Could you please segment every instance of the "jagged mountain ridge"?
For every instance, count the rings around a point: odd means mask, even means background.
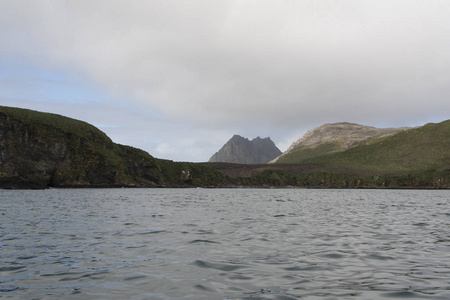
[[[224,162],[246,164],[263,164],[267,163],[278,156],[282,154],[282,153],[275,145],[269,137],[263,139],[258,137],[250,141],[251,140],[235,134],[224,146],[209,159],[209,162]]]
[[[288,163],[298,162],[315,156],[340,152],[356,146],[362,145],[369,139],[393,135],[403,130],[411,129],[410,127],[390,128],[379,128],[352,123],[345,122],[329,123],[310,130],[305,133],[300,139],[296,141],[282,154],[269,163]]]

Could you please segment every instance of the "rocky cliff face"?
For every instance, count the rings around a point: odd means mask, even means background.
[[[408,127],[396,128],[378,128],[351,123],[342,122],[340,123],[336,123],[326,124],[308,131],[298,140],[291,145],[282,155],[270,162],[273,163],[286,161],[293,153],[307,150],[310,152],[315,149],[326,146],[326,150],[316,152],[319,154],[331,153],[343,151],[356,146],[364,144],[369,139],[378,137],[389,136],[394,134],[402,130],[409,129]]]
[[[34,188],[57,187],[110,187],[117,186],[124,187],[183,186],[187,185],[206,186],[214,185],[224,181],[224,176],[208,167],[187,163],[179,163],[157,159],[142,150],[131,147],[113,143],[104,133],[88,123],[53,114],[0,106],[0,188]]]
[[[18,109],[2,107],[0,111],[0,173],[2,186],[10,187],[85,186],[108,186],[137,184],[133,177],[137,174],[143,174],[140,184],[157,185],[160,180],[155,159],[149,157],[137,166],[135,162],[136,150],[115,144],[102,132],[93,126],[83,122],[60,116]]]
[[[246,164],[264,164],[275,158],[281,154],[281,151],[278,149],[270,138],[266,138],[262,139],[258,137],[250,141],[249,139],[242,137],[238,135],[234,135],[221,149],[210,158],[209,162],[224,162]]]

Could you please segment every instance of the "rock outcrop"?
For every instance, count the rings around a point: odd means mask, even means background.
[[[242,137],[238,135],[234,135],[221,149],[210,158],[209,162],[224,162],[246,164],[263,164],[267,163],[281,154],[282,152],[278,149],[270,138],[266,138],[262,139],[258,137],[250,141],[249,139]]]

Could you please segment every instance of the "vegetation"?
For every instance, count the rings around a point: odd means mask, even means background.
[[[417,128],[402,131],[390,136],[379,138],[370,139],[363,145],[354,147],[342,152],[331,153],[338,146],[331,143],[325,144],[315,148],[305,148],[299,149],[281,158],[277,163],[326,163],[329,170],[340,170],[343,168],[358,171],[368,170],[382,172],[395,172],[421,170],[443,170],[449,168],[450,164],[450,157],[449,153],[450,145],[450,120],[435,124],[430,124]]]
[[[191,163],[182,163],[158,159],[139,149],[114,143],[102,131],[87,123],[58,115],[23,109],[0,106],[0,183],[0,187],[7,188],[16,188],[27,187],[34,188],[57,187],[176,187],[203,186],[212,186],[228,183],[227,177],[209,166]]]
[[[322,188],[450,188],[450,170],[440,171],[407,172],[378,175],[370,175],[359,173],[336,172],[323,171],[303,172],[277,170],[265,171],[249,178],[240,178],[238,182],[242,185],[258,186],[265,187],[299,187]]]
[[[312,158],[319,157],[331,153],[335,150],[340,146],[338,143],[325,143],[315,148],[301,147],[303,148],[297,148],[292,152],[279,158],[276,163],[281,164],[279,163],[289,164],[296,163],[300,163]]]
[[[364,145],[348,149],[347,151],[321,156],[313,157],[302,162],[316,162],[327,163],[334,169],[340,169],[345,168],[354,170],[359,172],[366,171],[385,173],[428,171],[429,170],[443,171],[450,169],[450,120],[435,124],[428,124],[418,128],[403,131],[391,136],[370,140]]]
[[[252,166],[241,167],[237,166],[234,172],[230,166],[212,165],[216,168],[220,169],[236,178],[236,184],[246,185],[267,186],[321,187],[338,188],[450,188],[450,120],[435,124],[430,124],[414,129],[405,130],[391,136],[368,140],[365,144],[351,148],[342,152],[332,152],[340,145],[333,143],[327,143],[314,148],[301,148],[283,157],[270,167]]]
[[[37,126],[42,127],[48,127],[56,129],[70,135],[74,135],[83,138],[90,138],[94,137],[100,140],[101,142],[112,143],[112,142],[107,135],[92,125],[88,123],[59,115],[50,113],[41,112],[25,109],[10,107],[0,106],[0,112],[1,112],[10,117],[21,121],[26,126],[33,127]]]
[[[314,148],[299,149],[291,158],[284,157],[283,163],[268,165],[244,165],[225,163],[202,163],[176,162],[155,158],[146,152],[136,148],[115,143],[104,133],[88,123],[53,114],[0,106],[0,188],[92,187],[223,187],[228,186],[277,187],[378,188],[450,188],[450,120],[437,124],[428,124],[422,127],[403,131],[391,136],[368,140],[365,144],[351,148],[345,151],[332,153],[338,145],[330,143]]]

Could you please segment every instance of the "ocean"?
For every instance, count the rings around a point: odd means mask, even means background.
[[[0,298],[9,299],[398,299],[450,299],[450,190],[338,190],[316,189],[50,189],[46,190],[0,190]]]

